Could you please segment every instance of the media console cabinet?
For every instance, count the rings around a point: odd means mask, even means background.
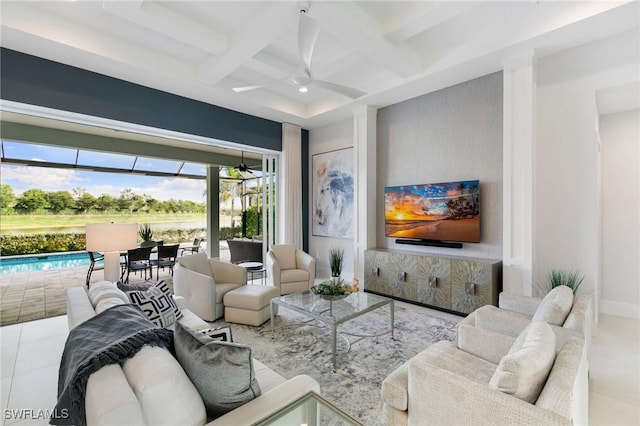
[[[458,314],[467,314],[482,306],[489,304],[497,305],[499,292],[502,286],[502,262],[498,260],[411,252],[377,248],[365,250],[364,283],[364,290],[369,292]]]

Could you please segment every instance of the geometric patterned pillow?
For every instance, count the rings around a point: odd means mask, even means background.
[[[167,327],[172,325],[179,319],[183,317],[181,310],[176,304],[168,287],[165,281],[161,280],[153,285],[146,291],[131,291],[127,292],[131,303],[139,306],[150,320],[159,327]]]

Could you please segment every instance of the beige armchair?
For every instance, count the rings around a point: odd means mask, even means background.
[[[415,356],[391,373],[382,383],[382,394],[384,423],[388,425],[445,425],[449,424],[524,425],[588,425],[588,383],[583,339],[571,337],[563,344],[559,343],[549,325],[541,321],[532,321],[517,338],[465,325],[459,327],[458,344],[446,341],[437,342]]]
[[[565,340],[572,336],[580,337],[585,340],[585,349],[587,360],[590,359],[593,314],[592,309],[592,298],[591,294],[582,295],[574,299],[572,291],[566,286],[560,286],[550,292],[543,298],[532,297],[501,292],[499,298],[499,307],[488,305],[482,307],[473,312],[460,322],[458,328],[462,325],[467,325],[481,328],[514,337],[518,336],[533,320],[541,320],[549,323],[559,339]]]
[[[190,256],[179,257],[174,268],[173,285],[175,295],[183,297],[187,308],[205,321],[213,321],[224,316],[223,296],[228,292],[246,284],[246,270],[239,266],[207,258],[206,253],[198,253]]]
[[[315,279],[315,258],[301,250],[290,244],[273,245],[266,256],[267,268],[267,275],[270,282],[274,286],[280,288],[280,294],[287,294],[301,291],[308,290],[312,287]]]

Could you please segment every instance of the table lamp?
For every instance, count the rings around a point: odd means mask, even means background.
[[[86,250],[104,254],[104,280],[114,282],[119,281],[120,275],[120,252],[137,247],[137,229],[138,227],[136,223],[117,224],[112,223],[86,224]]]

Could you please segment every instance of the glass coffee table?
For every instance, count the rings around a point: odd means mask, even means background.
[[[270,306],[271,333],[274,333],[274,306],[278,305],[293,310],[318,321],[330,327],[331,331],[333,371],[336,369],[336,347],[337,329],[339,325],[386,305],[390,305],[390,329],[382,333],[367,335],[354,334],[342,331],[341,334],[355,336],[361,339],[367,337],[375,337],[390,333],[393,340],[394,334],[394,299],[363,292],[350,293],[344,296],[322,296],[314,294],[311,290],[281,296],[271,299]]]
[[[316,393],[312,391],[299,398],[275,413],[255,424],[255,426],[276,426],[305,425],[312,426],[329,425],[362,426],[362,424],[345,413],[325,399]]]

